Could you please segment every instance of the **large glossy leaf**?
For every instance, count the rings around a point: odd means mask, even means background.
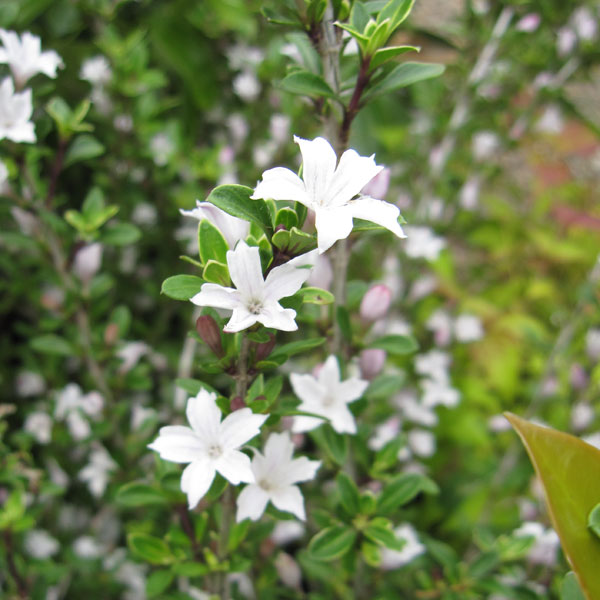
[[[587,527],[590,512],[600,500],[600,451],[594,447],[573,436],[531,423],[509,413],[505,415],[519,434],[528,452],[536,471],[542,482],[545,490],[551,518],[561,541],[563,550],[579,579],[583,592],[588,600],[597,600],[600,596],[600,577],[598,577],[598,565],[600,565],[600,541]]]

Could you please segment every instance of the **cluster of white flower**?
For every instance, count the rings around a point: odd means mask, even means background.
[[[38,73],[42,73],[51,78],[55,78],[57,69],[63,66],[60,56],[54,51],[41,52],[41,43],[40,38],[25,31],[20,37],[16,32],[0,29],[0,39],[3,45],[0,49],[0,64],[6,64],[11,68],[12,77],[6,77],[0,84],[0,139],[8,139],[18,143],[23,142],[31,143],[36,141],[33,123],[31,119],[33,113],[32,94],[31,89],[21,91],[30,78]]]
[[[480,319],[476,315],[465,313],[453,319],[448,312],[442,309],[435,310],[426,322],[426,328],[434,333],[434,340],[437,346],[447,346],[451,341],[453,336],[458,342],[467,343],[473,342],[482,338],[484,334],[483,326]]]
[[[97,418],[103,410],[104,400],[96,390],[84,395],[78,384],[70,383],[62,390],[57,394],[54,415],[57,420],[64,420],[67,424],[70,433],[73,438],[77,440],[87,439],[91,433],[91,428],[89,422],[85,417],[93,419]]]

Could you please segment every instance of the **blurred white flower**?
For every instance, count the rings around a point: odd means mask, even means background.
[[[466,210],[473,210],[477,207],[480,191],[480,180],[478,176],[471,176],[463,185],[459,193],[459,201],[462,208]]]
[[[243,408],[232,413],[222,420],[222,413],[216,403],[216,394],[208,392],[202,388],[196,397],[189,398],[186,410],[186,415],[191,427],[179,426],[167,426],[160,429],[158,438],[147,447],[158,452],[162,459],[178,463],[190,463],[183,472],[181,482],[181,490],[188,495],[189,508],[193,510],[208,490],[217,472],[235,486],[242,482],[253,484],[255,480],[249,457],[238,449],[258,434],[268,415],[256,415],[248,408]]]
[[[264,58],[264,51],[260,48],[246,45],[242,43],[238,43],[227,49],[226,54],[230,68],[236,70],[251,66],[255,66],[261,63]]]
[[[573,406],[571,413],[571,425],[574,430],[579,431],[586,429],[593,422],[595,415],[594,407],[587,403],[581,402]]]
[[[537,13],[529,13],[523,17],[517,22],[516,26],[516,30],[518,31],[530,33],[536,30],[539,26],[541,21],[541,16]]]
[[[451,341],[453,325],[452,319],[448,312],[442,309],[438,309],[429,317],[425,324],[427,329],[433,332],[435,344],[438,346],[447,346]]]
[[[409,297],[410,300],[415,301],[430,295],[436,288],[438,283],[436,277],[432,275],[426,275],[420,277],[415,280],[410,290]]]
[[[320,415],[330,420],[332,428],[339,433],[357,433],[354,417],[346,405],[359,399],[369,385],[368,381],[352,378],[341,381],[339,367],[336,356],[331,355],[327,359],[320,370],[317,378],[307,374],[302,375],[294,373],[290,375],[291,384],[295,394],[300,398],[301,402],[297,410]],[[295,416],[292,428],[293,433],[309,431],[323,424],[323,420],[315,417],[301,416]]]
[[[255,73],[249,70],[244,70],[233,79],[233,87],[234,91],[240,98],[246,102],[254,102],[258,97],[261,90],[261,85]]]
[[[249,222],[231,215],[208,202],[201,202],[196,200],[196,208],[189,210],[180,209],[180,213],[185,216],[194,218],[200,221],[205,219],[212,223],[222,234],[226,241],[230,249],[234,249],[237,242],[244,239],[248,236],[250,227]]]
[[[244,141],[248,134],[249,130],[249,125],[245,117],[237,112],[228,116],[226,120],[227,126],[235,144],[239,144]]]
[[[152,137],[150,143],[150,151],[154,161],[157,166],[166,166],[175,152],[175,144],[166,132],[160,132]]]
[[[369,197],[381,199],[385,197],[388,191],[391,175],[391,170],[387,168],[384,168],[363,187],[361,194]]]
[[[279,167],[265,171],[251,198],[258,199],[291,200],[297,201],[315,211],[315,223],[317,231],[319,253],[323,253],[338,240],[347,238],[350,234],[353,226],[353,218],[365,219],[388,229],[401,238],[405,236],[398,222],[400,212],[397,206],[383,201],[364,196],[354,199],[366,184],[384,168],[376,165],[373,157],[361,157],[353,150],[345,150],[336,167],[337,159],[335,152],[329,142],[321,137],[308,141],[294,135],[294,141],[299,145],[303,160],[302,180],[291,170]]]
[[[32,557],[36,559],[46,559],[56,554],[60,548],[59,542],[44,530],[34,529],[27,532],[24,542],[25,551]]]
[[[16,392],[19,397],[29,397],[39,395],[43,393],[45,389],[45,383],[43,378],[37,373],[30,371],[22,371],[17,375],[16,382]]]
[[[157,220],[157,210],[152,204],[145,202],[136,205],[132,213],[131,218],[134,223],[141,226],[151,226],[156,224]]]
[[[425,552],[425,546],[419,542],[415,529],[409,524],[402,524],[393,530],[397,539],[403,540],[406,543],[400,551],[383,548],[381,554],[381,568],[385,570],[395,570],[409,563],[417,557]]]
[[[586,352],[589,358],[595,361],[600,360],[600,328],[592,328],[587,331],[585,341],[586,348]]]
[[[438,424],[438,415],[433,411],[431,406],[426,406],[418,400],[414,394],[409,392],[404,392],[394,397],[394,403],[400,410],[406,420],[420,425],[432,427]]]
[[[287,142],[289,136],[290,122],[290,117],[283,114],[275,114],[270,117],[269,128],[271,137],[276,144],[281,145]]]
[[[586,6],[579,6],[574,12],[571,17],[571,22],[576,33],[580,40],[585,41],[591,41],[596,38],[598,31],[598,17]]]
[[[369,288],[363,297],[361,301],[359,313],[361,318],[365,321],[376,321],[381,319],[388,313],[392,298],[392,293],[389,287],[384,284],[377,284]]]
[[[19,89],[33,76],[38,73],[42,73],[51,78],[55,78],[57,69],[64,66],[61,57],[53,50],[42,52],[40,38],[28,32],[24,32],[19,39],[17,32],[0,29],[0,36],[3,46],[0,50],[0,64],[9,64],[16,84]]]
[[[79,473],[79,479],[87,484],[88,489],[93,496],[98,498],[103,495],[109,480],[109,473],[117,468],[117,464],[113,460],[105,448],[99,445],[92,450],[90,457],[90,462]]]
[[[113,120],[113,124],[116,130],[122,133],[129,133],[133,131],[134,125],[133,119],[131,115],[127,114],[120,114],[115,116]],[[128,164],[126,167],[126,171],[129,172],[130,168]]]
[[[316,259],[314,267],[311,271],[307,281],[307,283],[311,286],[317,287],[322,289],[329,290],[333,279],[333,271],[330,260],[326,255],[320,254]]]
[[[91,432],[90,425],[83,415],[84,414],[90,417],[95,417],[99,415],[103,408],[103,398],[98,392],[94,391],[84,395],[80,387],[74,383],[70,383],[62,390],[57,394],[54,415],[57,420],[65,420],[69,429],[71,435],[74,439],[79,440],[87,438]]]
[[[298,564],[291,555],[284,552],[279,552],[275,558],[274,565],[277,571],[279,578],[283,584],[294,589],[299,589],[302,581],[302,572]]]
[[[484,330],[480,319],[476,315],[468,314],[461,314],[454,322],[454,332],[456,339],[460,342],[467,343],[479,340],[484,336]]]
[[[541,133],[554,134],[559,134],[563,131],[565,124],[561,109],[556,105],[549,105],[544,111],[541,117],[537,121],[535,125],[535,130]]]
[[[573,51],[577,42],[577,33],[570,27],[566,26],[559,29],[557,33],[557,52],[560,57],[564,57],[569,54]]]
[[[498,150],[500,143],[497,135],[490,131],[481,131],[472,136],[472,152],[476,160],[483,161],[490,159],[495,153]]]
[[[269,501],[279,510],[293,513],[299,520],[306,520],[304,501],[300,489],[296,484],[314,479],[317,470],[320,466],[320,461],[312,461],[304,457],[292,459],[294,448],[288,431],[281,433],[271,433],[264,447],[264,455],[255,449],[251,465],[255,480],[244,488],[237,498],[237,506],[236,521],[240,522],[247,518],[256,521],[261,517]]]
[[[512,425],[510,423],[503,415],[499,414],[491,417],[488,421],[488,425],[491,432],[498,433],[510,430]]]
[[[240,241],[235,249],[227,251],[227,261],[230,277],[236,288],[231,288],[212,283],[203,283],[200,292],[191,298],[191,302],[199,306],[208,306],[233,310],[233,314],[223,330],[228,333],[241,331],[258,322],[265,326],[286,331],[293,331],[298,328],[295,321],[296,311],[292,309],[285,309],[279,304],[279,300],[296,293],[309,276],[310,268],[316,259],[317,254],[316,250],[301,255],[271,270],[265,280],[263,276],[258,247],[249,247],[244,241]]]
[[[103,548],[92,536],[82,536],[77,538],[73,544],[73,550],[78,557],[84,559],[91,560],[99,558],[103,553]]]
[[[27,433],[31,434],[38,443],[43,444],[49,443],[51,439],[53,420],[46,412],[36,411],[31,413],[26,417],[23,428]]]
[[[131,429],[135,431],[142,427],[147,420],[156,417],[156,410],[150,407],[144,406],[138,403],[133,405],[131,413],[131,421],[130,423]]]
[[[451,360],[448,354],[439,350],[432,350],[426,353],[415,356],[415,370],[419,375],[426,376],[434,380],[441,381],[448,381],[448,371]]]
[[[446,241],[442,238],[434,234],[431,228],[424,226],[413,226],[405,226],[407,238],[405,244],[405,253],[412,258],[423,258],[429,261],[433,261],[437,259],[440,253],[446,246]]]
[[[121,583],[127,588],[123,595],[123,600],[146,600],[146,566],[128,561],[124,561],[119,567],[115,575],[115,579]]]
[[[435,453],[436,445],[435,437],[432,432],[426,430],[414,429],[408,432],[408,446],[415,455],[425,458],[431,457]]]
[[[531,563],[552,566],[557,562],[557,551],[560,545],[560,541],[555,531],[551,528],[545,529],[542,524],[535,522],[526,522],[514,532],[514,536],[519,538],[526,537],[532,537],[534,540],[533,546],[529,549],[527,557]]]
[[[82,64],[79,76],[82,79],[87,81],[94,86],[103,86],[110,82],[112,78],[112,71],[106,56],[98,55],[85,60]]]
[[[359,357],[360,373],[364,379],[370,380],[377,376],[382,370],[385,364],[387,354],[385,350],[374,348],[362,350]]]
[[[282,521],[277,521],[274,529],[271,535],[271,538],[276,545],[284,546],[302,538],[305,532],[305,528],[304,524],[294,520],[286,520]]]
[[[423,391],[422,400],[423,405],[427,407],[433,407],[441,405],[451,408],[456,406],[460,399],[460,393],[455,389],[451,387],[448,381],[424,379],[420,383]]]
[[[277,146],[276,142],[272,140],[269,140],[263,143],[257,144],[253,147],[252,154],[253,162],[256,167],[263,168],[267,165],[270,164],[277,150]]]
[[[387,420],[376,427],[374,435],[368,440],[368,447],[374,451],[379,451],[389,442],[397,438],[400,432],[401,424],[401,420],[397,417],[392,417]]]
[[[102,244],[97,242],[87,245],[78,250],[73,261],[73,273],[83,282],[88,284],[100,268],[102,260],[103,250]]]
[[[119,373],[126,373],[136,366],[141,358],[150,352],[151,348],[144,342],[137,341],[135,342],[128,342],[116,352],[116,356],[123,361],[119,368]]]
[[[16,142],[25,142],[32,143],[36,141],[34,129],[34,125],[30,120],[33,110],[31,90],[29,89],[19,93],[15,93],[13,81],[10,77],[6,77],[0,85],[0,140],[5,138]]]

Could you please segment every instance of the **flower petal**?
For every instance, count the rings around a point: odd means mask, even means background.
[[[327,414],[331,421],[331,425],[336,432],[341,433],[346,433],[355,434],[357,430],[356,423],[353,415],[345,404],[339,404]]]
[[[207,493],[214,479],[216,471],[211,461],[207,457],[199,460],[195,460],[184,469],[181,480],[181,489],[188,497],[188,504],[190,510],[196,507],[201,498]]]
[[[289,512],[295,515],[301,520],[305,520],[306,516],[304,506],[304,500],[302,495],[298,486],[288,486],[278,489],[272,490],[270,495],[273,505],[281,511]]]
[[[265,296],[276,301],[282,298],[290,296],[296,293],[309,276],[318,256],[317,250],[314,250],[298,256],[284,264],[274,268],[267,276],[265,283]]]
[[[321,254],[327,250],[338,240],[347,238],[351,233],[353,224],[352,213],[347,207],[342,206],[335,208],[319,208],[315,209],[315,225],[317,230],[318,246],[318,251]]]
[[[199,306],[208,306],[233,310],[241,304],[239,292],[233,288],[225,287],[212,283],[204,283],[201,288],[201,291],[192,297],[190,301]]]
[[[240,241],[236,246],[235,250],[227,252],[227,262],[230,276],[234,284],[240,293],[242,301],[249,299],[254,300],[262,300],[264,287],[264,282],[258,247],[250,247],[244,241]]]
[[[192,462],[204,455],[204,445],[201,439],[196,435],[192,429],[182,426],[167,426],[160,429],[159,435],[155,441],[148,445],[149,448],[159,453],[160,457],[165,460],[178,463],[185,463]]]
[[[303,171],[302,175],[306,188],[308,194],[313,203],[316,202],[326,201],[325,195],[334,177],[337,159],[335,152],[330,143],[322,137],[318,137],[311,141],[294,136],[294,142],[299,145],[303,161]]]
[[[223,330],[228,333],[233,333],[241,331],[253,325],[258,319],[258,315],[251,313],[243,306],[239,306],[238,308],[234,309],[233,314]]]
[[[262,181],[258,183],[251,198],[256,199],[290,200],[297,201],[310,208],[312,203],[311,199],[306,190],[304,182],[292,171],[286,168],[278,167],[263,172]]]
[[[338,384],[336,388],[335,395],[336,399],[344,403],[350,403],[360,398],[368,387],[369,383],[368,381],[357,378],[351,378]]]
[[[306,374],[300,374],[292,373],[290,376],[290,380],[293,390],[297,397],[301,399],[303,403],[309,406],[316,405],[320,405],[322,398],[326,395],[326,390],[312,375]]]
[[[217,442],[219,436],[222,413],[216,403],[216,393],[211,393],[202,388],[196,396],[188,399],[186,410],[186,416],[192,428],[207,445]]]
[[[285,309],[277,303],[268,303],[270,304],[263,307],[259,315],[256,315],[256,319],[266,327],[273,328],[284,331],[294,331],[298,329],[298,327],[295,321],[296,311],[292,309]]]
[[[221,444],[225,450],[232,450],[238,448],[254,437],[260,432],[260,428],[267,419],[269,415],[265,415],[253,414],[250,408],[243,408],[233,412],[225,418],[221,424],[220,439]]]
[[[289,484],[311,480],[315,478],[316,472],[321,465],[321,461],[316,461],[310,460],[306,457],[299,457],[299,458],[292,460],[287,466],[282,483]]]
[[[299,416],[293,417],[292,433],[299,433],[303,432],[310,431],[320,426],[325,423],[325,421],[315,417]],[[297,410],[304,410],[300,405]]]
[[[255,521],[259,519],[264,512],[269,500],[268,495],[259,485],[249,484],[242,490],[237,499],[237,506],[236,521],[240,522],[247,518]]]
[[[407,238],[398,221],[400,211],[397,206],[388,202],[367,197],[361,197],[352,201],[348,205],[354,217],[369,221],[386,228],[400,238]]]
[[[251,468],[251,462],[249,457],[241,452],[236,450],[225,451],[219,458],[214,461],[215,469],[226,479],[235,486],[242,482],[249,483],[254,483],[255,479],[254,474]]]
[[[340,160],[333,179],[327,193],[327,206],[334,207],[342,206],[346,204],[361,191],[364,186],[379,173],[385,168],[375,164],[374,156],[366,157],[361,156],[354,150],[351,149],[344,152]]]

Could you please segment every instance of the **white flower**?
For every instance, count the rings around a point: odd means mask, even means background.
[[[537,132],[550,134],[560,134],[563,130],[565,126],[565,122],[561,110],[558,106],[553,104],[554,105],[547,106],[542,115],[536,123],[535,126]]]
[[[17,142],[35,142],[36,138],[34,130],[34,125],[30,120],[33,111],[31,91],[30,89],[15,94],[13,80],[7,76],[0,85],[0,140],[5,138]]]
[[[510,430],[511,428],[510,423],[503,415],[499,414],[491,417],[488,421],[488,425],[491,431],[495,433],[498,433]]]
[[[408,256],[412,258],[424,258],[429,261],[433,261],[437,259],[441,251],[445,248],[446,244],[444,239],[435,235],[429,227],[423,226],[406,226],[407,240],[405,246],[405,251]]]
[[[290,512],[301,520],[305,520],[304,500],[297,483],[314,479],[316,472],[320,465],[320,461],[312,461],[304,457],[293,459],[294,446],[288,432],[270,434],[264,448],[264,455],[255,450],[251,465],[256,483],[250,484],[243,489],[237,500],[237,513],[236,518],[238,522],[248,518],[255,521],[262,515],[269,501],[281,511]]]
[[[150,151],[157,166],[163,166],[167,165],[170,159],[176,150],[174,142],[166,132],[161,132],[155,135],[154,135],[150,142]]]
[[[383,548],[381,555],[381,568],[385,570],[392,570],[397,569],[409,563],[415,558],[425,552],[425,546],[419,542],[415,529],[410,524],[403,524],[393,530],[397,538],[403,540],[405,544],[400,551]]]
[[[88,421],[84,418],[83,414],[92,417],[98,416],[102,410],[103,406],[103,398],[98,392],[92,391],[84,396],[80,387],[76,383],[71,383],[58,393],[55,408],[55,418],[59,420],[65,420],[73,438],[79,440],[87,438],[91,434],[91,429]]]
[[[21,371],[17,376],[15,384],[17,395],[23,397],[27,397],[39,395],[43,393],[45,388],[45,383],[43,378],[38,373],[30,371]]]
[[[335,152],[329,142],[320,136],[311,141],[294,136],[294,141],[299,144],[303,160],[303,179],[299,178],[292,170],[280,167],[265,171],[253,194],[252,199],[294,200],[315,211],[319,253],[323,253],[338,240],[347,238],[351,233],[354,217],[368,220],[388,229],[401,238],[405,236],[398,222],[400,212],[397,206],[386,202],[365,196],[355,198],[366,184],[385,168],[375,164],[374,157],[361,157],[355,150],[347,150],[341,157],[336,167],[337,158]]]
[[[236,76],[233,81],[233,88],[235,93],[246,102],[252,102],[258,98],[261,90],[261,85],[255,74],[249,70],[245,70]]]
[[[310,269],[316,258],[316,250],[299,256],[275,268],[264,279],[263,277],[258,247],[249,247],[244,241],[240,241],[234,250],[227,251],[227,262],[230,276],[237,289],[225,287],[212,283],[203,284],[200,292],[190,299],[195,305],[229,309],[233,311],[231,318],[224,328],[225,332],[239,332],[260,321],[264,326],[286,331],[293,331],[298,328],[295,321],[296,311],[292,309],[284,309],[279,303],[280,299],[295,294],[310,275]]]
[[[210,393],[203,389],[196,396],[188,400],[186,414],[191,427],[179,426],[168,426],[160,428],[159,437],[148,447],[159,453],[164,460],[180,463],[190,463],[183,472],[181,482],[181,490],[188,495],[189,508],[193,509],[208,490],[217,472],[234,485],[241,483],[255,483],[250,458],[238,449],[257,434],[268,415],[253,414],[250,408],[243,408],[232,413],[221,421],[222,414],[216,403],[216,394]]]
[[[0,29],[0,36],[3,46],[0,50],[0,64],[9,64],[16,83],[20,89],[34,74],[42,73],[51,78],[55,78],[57,68],[64,66],[60,56],[53,50],[42,52],[40,38],[28,32],[24,32],[20,38],[16,32]]]
[[[586,348],[586,353],[592,360],[596,360],[600,359],[600,328],[592,328],[587,331],[585,340]]]
[[[279,546],[283,546],[302,538],[305,532],[305,525],[295,520],[286,520],[284,521],[277,521],[277,522],[270,537],[273,542]]]
[[[50,557],[57,553],[60,547],[58,541],[43,530],[34,530],[27,531],[24,542],[24,546],[27,553],[34,558],[39,559],[45,559]]]
[[[336,357],[332,354],[327,359],[318,374],[317,378],[307,374],[303,375],[293,373],[289,376],[294,393],[302,400],[297,410],[316,414],[330,420],[332,427],[339,433],[349,433],[354,434],[357,430],[355,420],[347,405],[360,398],[368,386],[370,382],[353,377],[341,382],[339,367]],[[302,432],[311,430],[321,425],[323,421],[317,417],[295,416],[292,428],[292,432]]]
[[[557,52],[560,57],[564,57],[572,52],[577,42],[577,33],[571,28],[566,26],[559,29],[557,33]]]
[[[450,356],[445,352],[437,350],[431,350],[428,353],[417,355],[415,359],[415,371],[420,375],[425,376],[437,381],[448,381],[448,371],[450,364]]]
[[[573,406],[571,414],[571,426],[576,430],[581,430],[585,429],[593,422],[595,415],[594,408],[589,404],[581,402]]]
[[[108,83],[112,77],[112,72],[108,60],[103,55],[97,55],[84,61],[81,67],[79,76],[82,79],[87,81],[94,86],[102,86]]]
[[[102,546],[91,536],[82,536],[77,538],[73,544],[73,549],[76,555],[81,558],[92,560],[100,557],[103,552]]]
[[[495,154],[499,147],[500,143],[497,135],[490,131],[481,131],[473,135],[472,140],[472,152],[476,160],[483,161],[490,159]]]
[[[85,283],[89,283],[100,268],[102,260],[103,248],[102,244],[96,242],[82,247],[76,254],[73,263],[73,271],[77,277]]]
[[[539,522],[525,522],[521,527],[514,531],[515,537],[532,537],[534,540],[533,546],[528,550],[528,558],[532,563],[550,566],[556,564],[557,552],[560,542],[558,536],[554,530],[550,528],[546,529]]]
[[[46,444],[50,442],[53,422],[51,417],[46,413],[38,411],[29,414],[26,419],[23,427],[25,431],[31,434],[38,443],[42,444]]]
[[[426,328],[434,333],[434,337],[436,345],[441,346],[445,346],[449,344],[452,334],[452,320],[448,312],[442,309],[438,309],[429,317],[425,324]]]
[[[118,467],[104,447],[99,446],[92,451],[89,464],[79,472],[79,479],[86,483],[91,494],[96,497],[100,497],[103,495],[109,480],[109,473]]]
[[[459,201],[462,208],[466,210],[474,210],[477,205],[480,192],[481,181],[478,176],[471,176],[463,185],[459,193]]]
[[[189,210],[180,209],[180,213],[185,216],[197,219],[198,221],[207,220],[211,223],[221,232],[227,243],[230,249],[233,249],[238,241],[243,240],[248,236],[250,228],[249,222],[231,215],[208,202],[201,202],[196,200],[196,208]]]
[[[373,436],[368,441],[368,447],[374,451],[379,451],[388,443],[398,437],[400,431],[401,423],[400,419],[397,417],[392,417],[379,425],[378,425]]]
[[[594,13],[589,8],[584,6],[581,6],[575,10],[571,17],[571,21],[578,36],[581,40],[587,41],[591,41],[597,36],[598,28],[598,19]]]
[[[394,404],[401,410],[405,419],[411,422],[425,426],[432,427],[438,424],[438,417],[431,407],[423,404],[410,392],[400,393],[394,400]]]
[[[482,338],[484,334],[483,326],[479,317],[469,314],[463,314],[456,318],[454,325],[454,331],[456,339],[460,342],[466,343],[476,341]]]
[[[418,456],[426,458],[431,456],[435,453],[436,445],[435,436],[429,431],[417,429],[413,429],[408,434],[408,444],[413,453]]]
[[[271,116],[269,124],[270,135],[275,142],[280,145],[287,141],[289,133],[290,119],[287,115],[281,114],[275,114]]]
[[[137,403],[132,406],[130,426],[133,431],[138,430],[144,425],[146,421],[155,417],[156,415],[156,410],[150,407],[144,406],[138,403]]]
[[[440,405],[450,408],[457,405],[460,399],[460,393],[455,389],[451,387],[448,381],[423,379],[421,383],[423,391],[422,402],[425,407],[431,408]]]
[[[132,369],[139,361],[142,357],[150,352],[151,348],[144,342],[137,341],[127,343],[116,352],[116,356],[122,360],[123,362],[119,368],[119,373],[126,373]]]

